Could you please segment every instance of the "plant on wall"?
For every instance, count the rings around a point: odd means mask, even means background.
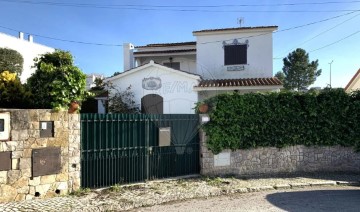
[[[90,94],[86,90],[86,76],[79,68],[74,65],[73,57],[70,52],[58,50],[52,53],[47,53],[38,58],[34,58],[36,71],[27,81],[27,85],[32,93],[35,94],[33,98],[33,106],[39,108],[52,108],[56,110],[62,110],[67,108],[72,101],[82,101]]]
[[[133,91],[131,89],[131,84],[130,86],[126,88],[126,90],[121,91],[121,90],[112,86],[111,85],[110,96],[108,100],[108,112],[113,113],[136,113],[136,114],[140,112],[138,105],[135,104]]]

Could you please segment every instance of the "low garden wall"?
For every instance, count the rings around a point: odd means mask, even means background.
[[[202,131],[201,136],[201,174],[210,176],[223,175],[234,175],[238,176],[255,175],[272,175],[296,172],[316,172],[320,171],[327,172],[360,172],[360,153],[354,152],[353,148],[349,147],[331,146],[333,147],[308,147],[300,145],[282,148],[270,147],[261,147],[253,149],[232,151],[230,150],[224,150],[220,153],[216,155],[209,151],[205,144],[207,137]]]
[[[79,114],[69,114],[66,112],[51,112],[51,110],[40,110],[34,109],[28,110],[0,109],[0,114],[10,113],[10,137],[6,140],[0,141],[0,157],[2,157],[0,164],[0,203],[4,202],[25,200],[36,198],[46,198],[67,193],[80,188],[80,119]]]

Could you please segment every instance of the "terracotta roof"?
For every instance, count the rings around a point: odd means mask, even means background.
[[[346,84],[345,90],[347,90],[356,78],[359,74],[360,76],[360,69],[359,69],[352,78],[347,85]]]
[[[282,85],[282,83],[278,78],[274,77],[270,78],[253,78],[233,79],[224,79],[206,80],[202,80],[197,87],[229,87],[248,86],[267,86]]]
[[[255,27],[244,27],[230,28],[226,28],[214,29],[210,29],[195,31],[192,32],[194,33],[206,32],[223,31],[240,30],[255,29],[265,29],[274,28],[278,28],[278,26],[257,26]]]
[[[151,54],[155,54],[170,53],[176,53],[191,52],[196,52],[196,49],[181,49],[179,50],[172,50],[156,51],[144,51],[134,52],[134,55]]]
[[[191,45],[196,45],[196,41],[192,41],[190,42],[186,42],[170,43],[164,43],[152,44],[148,44],[144,46],[137,46],[134,48],[139,48],[154,47],[161,47],[176,46]]]

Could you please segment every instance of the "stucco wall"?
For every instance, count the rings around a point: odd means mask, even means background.
[[[163,97],[163,104],[164,114],[195,114],[194,108],[198,98],[197,92],[193,91],[193,87],[198,84],[197,79],[191,78],[178,73],[170,72],[156,66],[150,66],[129,74],[117,79],[111,80],[114,86],[118,88],[123,91],[131,84],[131,89],[134,93],[134,99],[139,108],[141,107],[141,98],[146,95],[151,94],[157,94]],[[144,78],[151,78],[150,77],[161,78],[161,87],[156,90],[147,90],[142,87],[142,82]]]
[[[320,171],[329,172],[360,172],[360,153],[354,152],[352,148],[336,146],[328,147],[307,147],[299,145],[280,149],[272,147],[251,149],[249,150],[235,150],[237,151],[225,150],[221,154],[215,155],[207,149],[205,143],[207,139],[205,133],[201,132],[201,174],[208,175],[235,175],[239,176],[254,175],[267,175],[296,172],[316,172]]]
[[[3,48],[9,48],[18,51],[23,57],[24,61],[22,74],[20,78],[22,83],[25,83],[28,77],[29,78],[30,77],[33,72],[34,74],[35,69],[31,68],[34,64],[34,58],[37,57],[42,54],[49,52],[53,52],[56,50],[53,48],[49,47],[23,39],[16,37],[0,33],[0,47]]]
[[[197,42],[197,73],[202,75],[205,79],[220,79],[243,78],[248,78],[273,77],[273,54],[272,33],[261,32],[253,32],[231,33],[204,35],[200,35],[196,36]],[[232,43],[234,39],[238,39],[239,43],[243,43],[247,40],[249,41],[247,63],[249,65],[245,65],[245,70],[241,71],[227,71],[227,67],[224,64],[224,51],[222,42]]]
[[[16,110],[0,109],[0,112],[10,112],[11,122],[10,141],[0,141],[0,152],[11,151],[11,170],[7,171],[0,171],[0,202],[18,201],[36,198],[46,198],[64,194],[80,188],[80,119],[79,114],[69,114],[65,112],[54,113],[49,110]],[[33,177],[32,156],[32,152],[36,149],[44,148],[47,147],[60,147],[61,151],[61,169],[60,173],[56,174]],[[44,137],[40,138],[40,121],[52,121],[54,124],[54,137]]]
[[[173,58],[172,62],[180,62],[180,70],[185,71],[191,73],[196,73],[196,56],[194,55],[184,55],[180,56],[166,56],[158,57],[160,56],[154,57],[142,57],[137,59],[142,63],[137,65],[142,65],[150,62],[150,60],[152,60],[159,64],[168,63],[169,61],[169,57],[171,57]]]

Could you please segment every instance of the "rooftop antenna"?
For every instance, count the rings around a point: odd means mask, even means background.
[[[237,22],[240,26],[241,28],[244,23],[244,17],[239,17],[241,18],[237,18]]]

